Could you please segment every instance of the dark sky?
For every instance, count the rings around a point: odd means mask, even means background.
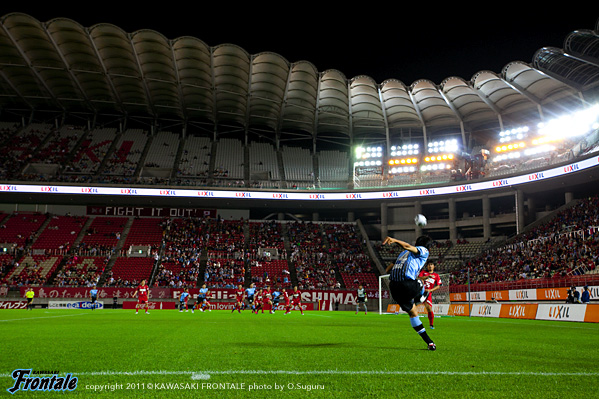
[[[321,6],[317,3],[278,2],[276,6],[240,6],[235,3],[207,6],[201,1],[195,9],[186,9],[185,3],[177,2],[170,9],[166,1],[159,8],[147,3],[135,13],[128,11],[117,11],[121,8],[102,1],[96,8],[89,2],[83,7],[92,11],[81,11],[71,7],[28,5],[10,8],[5,5],[0,6],[0,16],[10,12],[24,12],[44,22],[56,17],[68,17],[86,26],[104,22],[112,23],[129,32],[141,29],[153,29],[172,39],[187,35],[197,37],[210,46],[226,43],[236,44],[253,54],[263,51],[271,51],[281,55],[291,62],[303,60],[311,61],[319,71],[338,69],[350,78],[360,75],[369,75],[379,83],[388,78],[396,78],[408,85],[421,78],[429,79],[438,84],[448,76],[459,76],[468,80],[478,71],[489,70],[499,73],[506,64],[512,61],[530,62],[537,50],[543,47],[563,47],[564,40],[569,33],[578,29],[595,29],[599,15],[565,9],[554,10],[544,6],[544,11],[518,12],[515,6],[512,12],[499,11],[495,4],[483,11],[479,2],[477,8],[455,7],[444,9],[432,6],[422,8],[360,3],[354,7]]]

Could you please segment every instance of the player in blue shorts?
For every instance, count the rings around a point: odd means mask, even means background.
[[[188,310],[188,300],[190,295],[187,288],[185,288],[183,293],[181,294],[180,298],[179,311],[182,312],[185,307],[185,312],[189,311]],[[194,313],[194,310],[192,306],[192,313]]]
[[[274,289],[271,294],[272,296],[271,303],[272,301],[271,310],[271,314],[274,314],[277,309],[278,306],[280,301],[281,293],[278,289]]]
[[[91,303],[91,309],[94,310],[96,306],[98,291],[96,287],[96,285],[95,283],[90,291],[89,291]]]
[[[209,311],[211,311],[210,307],[210,303],[208,302],[209,290],[206,286],[206,284],[203,284],[199,291],[198,297],[196,303],[196,307],[199,303],[200,309],[203,313],[206,309]]]
[[[254,297],[256,289],[255,288],[254,283],[251,283],[249,287],[246,290],[246,297],[248,301],[248,303],[252,310],[252,312],[255,311]]]
[[[433,242],[431,238],[427,236],[421,236],[417,238],[414,246],[400,240],[389,237],[386,238],[382,245],[398,244],[402,251],[398,256],[394,264],[390,264],[386,269],[386,273],[389,273],[391,296],[410,317],[410,323],[414,329],[428,345],[428,350],[436,350],[436,346],[432,340],[428,335],[418,316],[416,304],[426,301],[428,295],[425,291],[423,282],[418,277],[421,270],[427,262],[429,255],[429,247]]]

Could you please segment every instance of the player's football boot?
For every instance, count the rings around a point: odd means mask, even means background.
[[[436,349],[436,345],[434,343],[430,343],[429,345],[428,343],[428,350],[435,351]]]

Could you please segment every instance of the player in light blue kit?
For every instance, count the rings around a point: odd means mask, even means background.
[[[271,304],[271,309],[270,313],[273,314],[274,314],[279,304],[280,300],[281,292],[277,289],[276,289],[270,294],[272,295]]]
[[[429,254],[429,247],[433,242],[431,238],[427,236],[421,236],[417,238],[414,246],[400,240],[389,237],[386,238],[382,245],[395,244],[400,246],[402,251],[398,256],[394,264],[390,264],[385,271],[389,274],[391,296],[410,317],[410,323],[414,329],[428,345],[428,350],[436,350],[436,346],[432,340],[428,335],[418,316],[416,304],[426,301],[429,293],[425,292],[422,280],[418,278],[420,272],[428,260]]]
[[[94,310],[96,306],[98,291],[96,287],[96,284],[94,284],[92,288],[89,292],[91,303],[91,309]]]
[[[190,295],[187,288],[185,288],[184,292],[181,294],[180,298],[179,311],[182,312],[183,312],[183,308],[185,308],[185,312],[189,311],[188,310],[188,300]],[[194,313],[194,310],[192,306],[192,313]]]
[[[248,301],[248,303],[252,310],[253,311],[255,310],[254,297],[256,288],[255,290],[255,288],[254,283],[251,283],[249,287],[246,290],[246,297]]]
[[[208,301],[209,290],[206,286],[206,284],[203,284],[199,291],[198,298],[196,302],[196,306],[199,302],[200,309],[203,313],[206,309],[209,311],[211,311],[210,307],[210,303]]]

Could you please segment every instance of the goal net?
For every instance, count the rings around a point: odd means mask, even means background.
[[[393,313],[397,313],[392,310],[389,305],[398,305],[391,296],[389,286],[389,274],[379,276],[379,290],[378,294],[379,302],[379,314]],[[442,284],[439,289],[435,290],[432,294],[432,304],[450,304],[450,295],[449,288],[450,276],[447,272],[439,275],[442,282]],[[397,306],[397,310],[400,311],[399,306]]]

